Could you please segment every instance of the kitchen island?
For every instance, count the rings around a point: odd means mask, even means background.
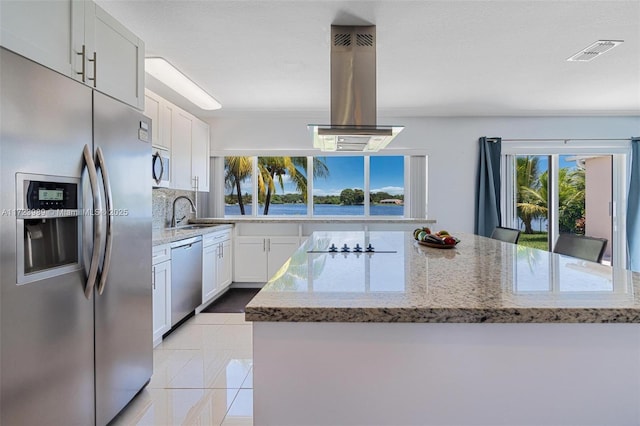
[[[640,424],[640,276],[636,273],[468,234],[456,235],[462,240],[454,249],[437,249],[418,245],[409,232],[331,232],[314,234],[275,275],[246,308],[246,319],[254,322],[254,417],[256,425],[587,425]],[[339,248],[372,245],[374,253],[326,253],[332,243]]]

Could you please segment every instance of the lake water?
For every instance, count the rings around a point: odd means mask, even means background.
[[[549,232],[548,225],[548,220],[545,218],[538,218],[532,220],[531,225],[533,232]],[[516,227],[522,231],[524,231],[525,227],[523,222],[518,218],[516,219],[517,225]]]
[[[360,216],[364,215],[364,206],[360,205],[344,205],[316,204],[314,207],[314,216]],[[268,216],[307,215],[307,204],[270,204]],[[403,216],[404,212],[404,205],[385,204],[383,205],[370,205],[370,216]],[[240,210],[238,205],[225,205],[225,216],[229,216],[240,215]],[[252,206],[245,204],[245,215],[252,215]],[[258,213],[261,215],[263,210],[261,205]]]

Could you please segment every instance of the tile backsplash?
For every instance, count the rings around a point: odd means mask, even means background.
[[[172,205],[175,198],[182,195],[187,197],[195,203],[196,191],[190,191],[159,188],[154,188],[152,192],[152,225],[154,229],[160,229],[170,227],[172,212]],[[183,223],[196,216],[191,210],[190,204],[185,200],[179,200],[176,205],[176,220],[185,217]]]

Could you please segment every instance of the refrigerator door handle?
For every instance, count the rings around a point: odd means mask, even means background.
[[[98,169],[99,167],[102,175],[105,198],[105,210],[103,213],[106,218],[106,230],[105,249],[98,287],[98,294],[102,295],[106,284],[107,278],[110,268],[112,249],[112,239],[113,235],[112,228],[112,213],[113,211],[112,194],[108,171],[102,149],[99,146],[96,151]]]
[[[93,246],[90,264],[85,287],[85,295],[88,300],[90,298],[94,288],[97,276],[99,259],[100,248],[102,237],[101,225],[102,203],[99,192],[97,171],[92,156],[91,150],[88,145],[84,146],[83,154],[89,177],[93,201],[93,211],[90,212],[93,216]]]

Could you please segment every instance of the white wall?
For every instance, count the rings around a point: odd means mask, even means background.
[[[627,117],[436,117],[378,118],[378,124],[403,124],[406,128],[391,144],[385,152],[401,155],[404,150],[418,151],[428,155],[429,186],[428,191],[428,217],[438,221],[437,227],[453,231],[473,232],[474,224],[475,183],[477,170],[478,138],[482,136],[497,136],[507,139],[541,139],[545,138],[564,139],[589,138],[607,139],[624,138],[640,135],[640,116]],[[303,156],[320,152],[311,150],[311,138],[307,128],[308,123],[324,124],[329,121],[323,114],[301,114],[251,113],[243,116],[212,117],[207,120],[211,126],[211,155],[239,155],[246,150],[246,155],[276,151],[275,155],[287,155],[286,151],[309,151]]]
[[[608,242],[604,254],[604,259],[611,259],[612,253],[612,220],[610,206],[612,199],[612,160],[610,156],[601,156],[603,157],[590,158],[586,159],[585,172],[585,235],[602,238],[606,238]]]

